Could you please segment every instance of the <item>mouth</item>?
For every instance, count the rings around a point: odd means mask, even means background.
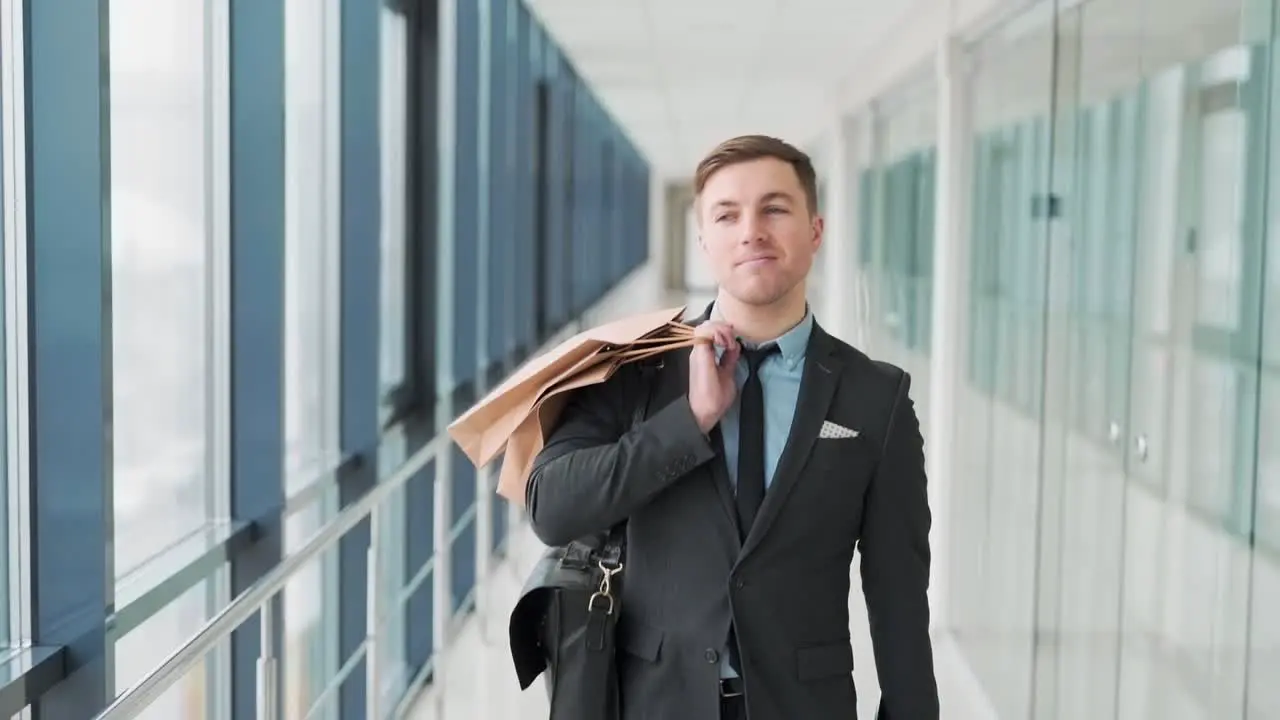
[[[758,256],[740,261],[737,265],[738,267],[751,268],[761,267],[767,265],[776,261],[776,257],[772,256]]]

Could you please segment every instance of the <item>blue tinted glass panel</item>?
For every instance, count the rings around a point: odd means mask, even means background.
[[[404,575],[407,583],[419,583],[409,596],[405,613],[407,630],[405,662],[414,674],[425,665],[431,656],[434,634],[433,571],[427,567],[434,551],[436,462],[432,461],[423,471],[407,482],[406,489],[406,554],[406,565]]]
[[[506,43],[506,0],[487,0],[488,4],[488,109],[487,138],[488,181],[481,191],[489,193],[487,208],[487,250],[486,269],[488,273],[487,334],[487,362],[493,364],[504,362],[508,354],[507,342],[510,332],[509,309],[513,299],[510,272],[512,268],[508,229],[512,206],[508,185],[510,174],[507,167],[508,145],[506,131],[511,119],[511,109],[507,101]]]
[[[455,381],[464,400],[475,379],[477,370],[477,323],[479,184],[479,99],[475,89],[479,87],[479,9],[476,3],[463,2],[457,4],[457,17],[455,183],[455,207],[453,244],[454,260],[454,295],[452,299],[454,316],[453,359]]]
[[[476,573],[476,519],[475,515],[476,495],[475,470],[468,458],[454,445],[451,467],[452,518],[453,522],[451,533],[454,538],[451,548],[452,602],[454,611],[462,607],[475,585]]]

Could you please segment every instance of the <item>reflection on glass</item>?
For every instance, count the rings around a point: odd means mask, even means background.
[[[209,321],[208,161],[209,109],[206,57],[206,9],[204,0],[175,0],[158,4],[148,0],[114,0],[108,4],[110,33],[110,147],[113,473],[115,520],[115,570],[120,576],[206,522],[209,493],[208,448],[210,326]]]

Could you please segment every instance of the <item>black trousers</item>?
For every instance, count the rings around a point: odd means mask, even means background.
[[[736,678],[721,680],[720,685],[721,700],[720,705],[720,720],[747,720],[746,703],[742,681]]]
[[[747,716],[744,696],[739,695],[734,697],[722,697],[720,705],[721,708],[720,715],[721,720],[746,720]]]

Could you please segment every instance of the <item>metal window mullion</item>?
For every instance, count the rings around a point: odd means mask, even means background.
[[[0,222],[3,226],[3,289],[5,413],[5,429],[6,537],[0,538],[6,545],[8,576],[0,579],[7,586],[8,635],[11,641],[26,641],[31,635],[31,565],[29,495],[27,332],[27,280],[26,185],[23,159],[25,155],[24,70],[23,4],[18,0],[0,0],[0,144],[7,148],[0,163]]]
[[[209,404],[209,446],[205,505],[212,521],[231,517],[231,379],[230,126],[230,0],[207,0],[205,7],[205,61],[206,125],[205,147],[206,193],[205,203],[209,274],[207,285],[209,374],[207,381]],[[206,683],[213,691],[206,694],[206,711],[211,718],[230,718],[231,660],[228,643],[218,648],[206,662]],[[229,568],[224,566],[213,574],[205,590],[207,613],[211,615],[230,600],[231,593]]]
[[[320,370],[323,376],[321,434],[322,467],[334,467],[341,452],[341,371],[342,341],[341,313],[342,173],[341,14],[336,0],[321,0],[322,47],[324,59],[321,102],[323,143],[322,173],[323,213],[321,228],[322,285],[321,298],[324,327],[321,336],[324,347]],[[341,573],[339,551],[333,551],[318,559],[321,569],[320,632],[323,648],[321,666],[324,678],[335,676],[342,666],[340,627]],[[320,505],[322,522],[326,522],[338,511],[341,502],[337,491],[325,492]]]
[[[437,142],[438,164],[437,297],[437,363],[439,400],[435,427],[445,427],[451,419],[453,390],[457,373],[453,366],[454,310],[451,299],[455,296],[454,261],[457,161],[456,147],[457,121],[454,109],[459,94],[456,81],[458,45],[457,21],[459,0],[439,0],[438,43],[440,61],[437,66],[438,114]],[[435,464],[432,553],[433,570],[432,587],[432,651],[425,664],[433,668],[435,683],[447,683],[447,673],[443,663],[438,663],[448,645],[452,604],[451,594],[452,568],[449,538],[452,501],[450,473],[454,453],[447,450],[437,456]],[[444,716],[443,693],[436,693],[437,713]]]
[[[31,641],[41,645],[76,645],[75,664],[83,668],[48,693],[37,705],[56,709],[64,717],[93,715],[114,691],[114,653],[105,622],[114,605],[113,481],[111,447],[111,302],[109,54],[107,5],[97,2],[68,13],[59,3],[25,3],[22,77],[29,83],[18,106],[24,117],[23,171],[28,170],[25,204],[30,214],[22,222],[30,261],[27,267],[29,342],[21,349],[33,365],[26,381],[30,395],[30,474],[26,480],[30,514],[30,585],[33,599],[41,604],[32,610]]]

